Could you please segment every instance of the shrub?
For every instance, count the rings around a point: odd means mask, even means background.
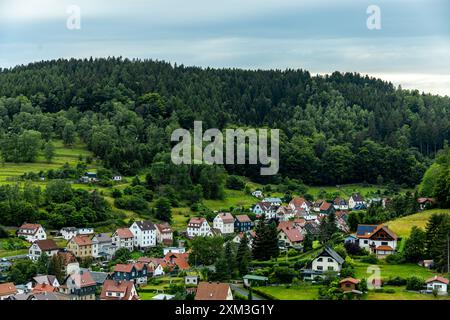
[[[387,256],[385,260],[387,263],[392,264],[401,264],[405,262],[404,256],[400,253],[395,253],[397,254],[392,254]]]
[[[406,289],[409,290],[417,291],[422,290],[424,286],[424,280],[415,276],[411,276],[413,277],[408,278],[406,282]]]
[[[402,286],[406,285],[407,280],[398,276],[394,276],[396,277],[390,278],[386,281],[386,285],[395,286]]]
[[[376,264],[378,263],[378,259],[374,254],[370,254],[370,255],[362,257],[361,260],[361,262],[366,263],[372,264]]]
[[[227,180],[226,183],[226,187],[233,190],[243,190],[245,187],[245,182],[241,177],[233,175],[230,175]]]
[[[115,199],[115,206],[120,209],[138,211],[147,210],[148,208],[148,203],[143,199],[139,197],[133,196],[123,196],[123,197]]]
[[[7,232],[4,228],[0,227],[0,238],[8,238],[9,236]]]

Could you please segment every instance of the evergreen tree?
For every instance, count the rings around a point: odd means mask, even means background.
[[[55,153],[55,148],[51,141],[49,141],[45,143],[44,148],[44,154],[45,158],[48,163],[51,163],[54,157]]]
[[[247,233],[244,233],[238,248],[236,256],[236,262],[238,266],[239,272],[240,275],[243,276],[247,274],[248,270],[248,266],[251,256],[251,252],[248,243],[248,238],[246,234]]]
[[[274,258],[278,257],[279,253],[278,240],[278,233],[276,225],[274,222],[265,222],[261,221],[257,226],[255,230],[256,236],[254,241],[253,250],[253,256],[255,259],[265,261]]]
[[[303,245],[303,250],[304,252],[311,251],[313,248],[313,239],[312,235],[308,232],[307,232],[304,238]]]
[[[170,201],[166,198],[162,197],[157,200],[155,207],[156,205],[156,218],[163,221],[167,222],[171,222],[172,218],[172,210]]]
[[[234,251],[232,242],[230,241],[228,241],[225,245],[225,250],[224,254],[227,262],[227,271],[231,276],[232,277],[234,276],[236,265],[236,256]]]
[[[62,260],[62,256],[56,254],[51,257],[51,258],[49,262],[48,269],[48,274],[53,275],[57,278],[61,284],[64,280],[65,275],[64,274],[64,265]]]
[[[405,242],[405,246],[403,251],[405,259],[409,262],[417,262],[424,258],[425,251],[426,233],[416,226],[413,226],[409,238],[407,238]]]
[[[38,259],[36,263],[37,273],[40,274],[44,274],[44,275],[48,273],[49,266],[50,260],[49,256],[44,252],[43,252]]]

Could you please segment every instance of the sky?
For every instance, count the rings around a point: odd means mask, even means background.
[[[250,69],[274,69],[299,68],[307,70],[314,74],[324,74],[336,71],[368,74],[390,81],[407,89],[417,89],[424,92],[450,96],[450,1],[444,0],[146,0],[0,0],[0,67],[6,68],[37,61],[51,59],[119,56],[133,58],[163,60],[179,64],[221,68],[226,67]],[[367,12],[369,6],[377,6],[380,11],[380,29],[369,29],[366,24],[374,12]],[[80,9],[80,18],[70,10],[73,5]],[[71,26],[80,20],[80,29],[68,28],[68,19]]]

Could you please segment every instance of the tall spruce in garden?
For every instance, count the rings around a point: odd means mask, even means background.
[[[244,232],[244,234],[239,245],[236,256],[236,262],[238,266],[239,274],[242,276],[246,275],[248,271],[248,266],[251,256],[250,247],[249,249],[247,236]]]
[[[448,260],[447,256],[448,252],[448,236],[450,232],[450,219],[448,215],[444,214],[433,214],[430,218],[426,227],[426,235],[425,250],[427,257],[433,259],[434,261],[435,268],[440,271],[448,271],[447,264]]]
[[[270,223],[262,222],[258,224],[255,230],[256,236],[254,241],[253,250],[253,256],[255,259],[264,261],[276,257],[278,257],[279,253],[278,242],[278,234],[276,224],[272,222]]]
[[[225,246],[225,253],[224,251],[226,262],[227,260],[227,272],[230,274],[231,278],[233,277],[235,272],[236,266],[236,259],[235,250],[233,249],[231,241],[228,241]]]

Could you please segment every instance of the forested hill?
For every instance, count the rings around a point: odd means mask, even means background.
[[[436,153],[450,137],[450,98],[397,89],[390,83],[352,73],[335,73],[327,77],[315,76],[304,70],[289,70],[251,71],[235,69],[207,69],[172,65],[164,62],[111,59],[63,60],[36,63],[0,71],[0,122],[2,138],[2,154],[6,157],[14,137],[20,137],[27,129],[40,132],[43,139],[62,138],[65,132],[73,130],[108,167],[125,174],[132,174],[165,158],[170,150],[169,137],[172,130],[178,127],[192,128],[194,120],[204,120],[204,128],[237,126],[280,128],[282,132],[280,174],[312,184],[330,184],[354,182],[392,182],[416,185]],[[251,166],[227,167],[229,171],[257,178],[259,170]]]

